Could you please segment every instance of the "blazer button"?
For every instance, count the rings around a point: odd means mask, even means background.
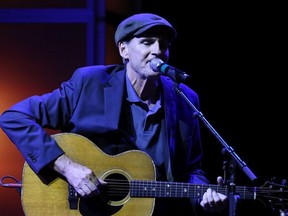
[[[29,153],[28,156],[31,160],[33,163],[37,162],[37,161],[33,154]]]

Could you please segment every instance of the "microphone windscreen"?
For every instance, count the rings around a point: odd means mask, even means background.
[[[161,59],[157,58],[155,58],[150,61],[150,65],[151,69],[155,72],[160,72],[159,67],[162,66],[160,65],[164,63]]]

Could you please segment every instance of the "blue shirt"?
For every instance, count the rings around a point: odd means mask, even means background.
[[[166,131],[164,114],[163,109],[161,105],[161,94],[159,94],[159,97],[153,107],[149,109],[148,105],[143,101],[139,97],[136,93],[132,86],[130,82],[126,75],[127,91],[127,100],[131,110],[131,120],[134,127],[132,133],[134,136],[134,141],[137,147],[141,150],[149,154],[157,168],[158,168],[157,172],[158,178],[166,177],[167,173],[170,173],[170,163],[169,150],[166,138]]]

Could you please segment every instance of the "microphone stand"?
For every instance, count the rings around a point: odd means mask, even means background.
[[[235,192],[236,187],[234,181],[234,164],[237,164],[238,166],[247,176],[254,184],[257,179],[257,178],[249,168],[243,160],[241,160],[232,147],[227,144],[224,140],[208,121],[206,119],[202,113],[195,107],[183,92],[179,86],[179,84],[174,78],[174,90],[180,95],[181,95],[188,104],[193,110],[194,111],[193,115],[199,118],[209,130],[223,146],[225,151],[230,157],[232,162],[231,163],[229,167],[225,166],[224,170],[229,171],[230,180],[229,181],[229,214],[230,216],[234,216],[237,214],[235,213],[237,201],[239,197]]]

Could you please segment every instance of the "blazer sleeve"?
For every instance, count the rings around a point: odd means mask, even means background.
[[[2,113],[0,117],[0,125],[2,129],[13,143],[14,143],[23,156],[25,160],[36,174],[40,177],[43,182],[48,182],[54,171],[50,170],[48,165],[65,152],[57,145],[54,139],[50,136],[44,128],[54,129],[58,129],[61,127],[67,127],[71,115],[76,104],[78,93],[82,87],[82,77],[76,72],[69,81],[62,83],[60,87],[52,92],[40,96],[36,95],[21,101]]]

